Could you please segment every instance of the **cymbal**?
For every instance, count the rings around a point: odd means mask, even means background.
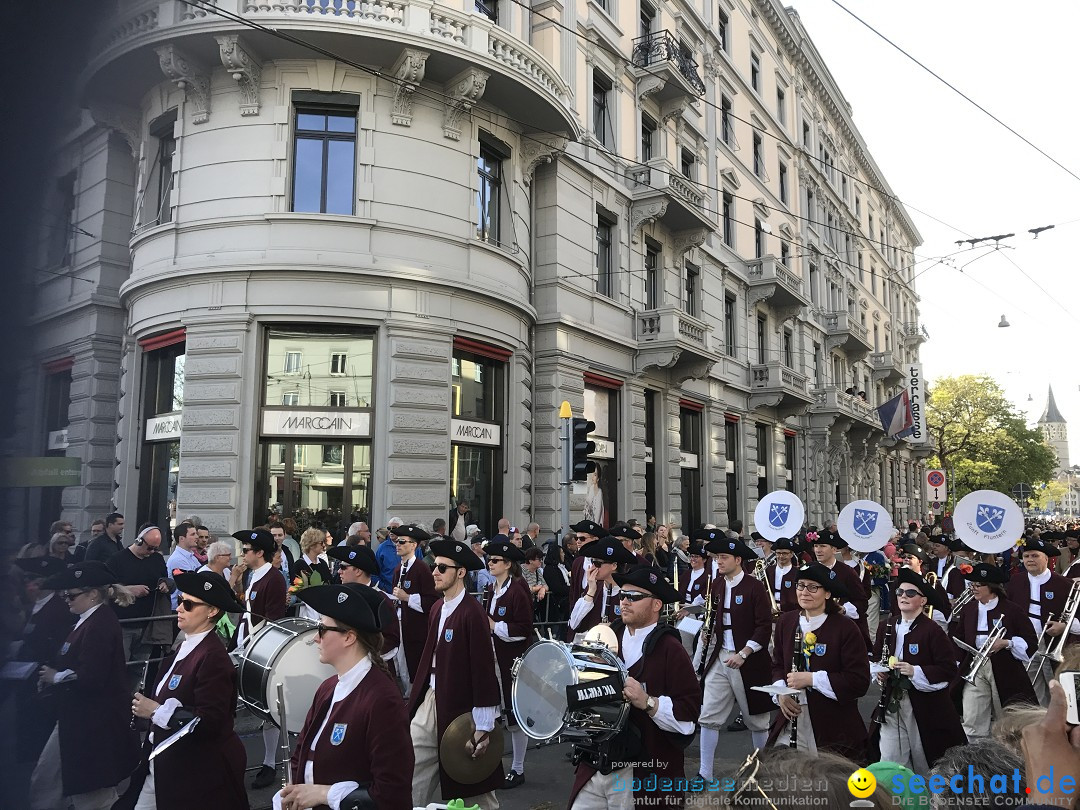
[[[584,640],[588,642],[595,642],[603,644],[610,650],[614,652],[618,652],[618,640],[614,632],[608,624],[600,623],[591,628],[585,635]]]
[[[467,712],[460,715],[448,725],[440,743],[440,764],[450,778],[459,783],[469,785],[478,783],[491,776],[500,764],[503,753],[503,729],[497,722],[490,736],[487,750],[479,757],[474,759],[466,749],[466,743],[474,736],[475,726],[471,712]]]

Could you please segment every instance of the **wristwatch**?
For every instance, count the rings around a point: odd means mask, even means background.
[[[652,696],[648,696],[646,706],[646,712],[651,714],[657,706],[657,702]]]
[[[746,654],[741,650],[736,653],[744,660],[747,660],[748,658],[747,654]]]

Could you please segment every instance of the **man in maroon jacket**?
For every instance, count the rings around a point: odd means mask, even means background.
[[[569,527],[575,538],[574,556],[570,565],[570,591],[568,604],[571,608],[587,587],[586,575],[593,562],[585,555],[581,554],[581,550],[586,546],[596,540],[608,538],[608,531],[597,523],[589,520],[583,520]],[[568,640],[572,640],[574,634],[568,633]]]
[[[690,742],[701,706],[700,690],[691,664],[675,628],[657,623],[662,604],[678,601],[678,594],[654,566],[637,566],[625,575],[615,575],[620,587],[621,617],[611,625],[619,643],[618,653],[629,673],[623,688],[623,697],[631,706],[626,727],[620,735],[639,741],[639,752],[628,758],[633,762],[606,773],[600,769],[606,757],[599,749],[575,748],[577,769],[568,807],[578,810],[615,806],[630,807],[629,794],[633,789],[633,800],[640,804],[674,808],[683,806],[684,750]]]
[[[837,574],[836,578],[843,587],[847,595],[847,599],[842,606],[846,616],[854,621],[858,627],[868,653],[873,645],[870,638],[866,614],[870,597],[864,590],[860,575],[850,567],[837,560],[837,552],[849,545],[834,531],[822,530],[813,545],[814,554],[818,563]]]
[[[433,576],[436,590],[443,596],[430,611],[429,630],[409,700],[410,731],[415,757],[412,806],[425,806],[434,800],[437,784],[444,800],[455,798],[467,799],[466,806],[477,804],[483,810],[494,810],[500,806],[493,792],[505,781],[501,761],[489,777],[475,784],[462,784],[454,781],[441,767],[439,747],[447,727],[462,714],[471,713],[476,729],[465,750],[477,755],[486,750],[498,713],[500,698],[489,621],[480,603],[467,595],[465,584],[468,571],[479,570],[483,564],[467,544],[451,540],[431,542],[430,549],[435,556]]]
[[[798,605],[795,593],[795,585],[798,567],[795,557],[796,550],[793,540],[788,538],[779,538],[771,547],[776,556],[775,561],[766,567],[767,577],[767,587],[772,587],[774,600],[780,611],[797,610]]]
[[[701,726],[700,744],[701,776],[705,781],[713,781],[713,766],[720,728],[726,721],[734,705],[738,705],[756,748],[764,747],[768,734],[770,714],[773,707],[770,696],[750,688],[769,685],[771,668],[767,649],[773,624],[767,590],[758,579],[745,573],[743,561],[756,558],[756,553],[737,538],[726,538],[722,530],[712,530],[704,550],[714,555],[720,576],[713,584],[711,622],[702,629],[695,658],[704,693],[700,722]]]
[[[403,524],[389,530],[400,561],[394,570],[391,579],[393,589],[392,596],[397,603],[400,643],[395,663],[398,675],[408,695],[416,679],[421,655],[427,639],[429,611],[438,598],[431,571],[425,562],[416,556],[417,544],[422,541],[427,542],[431,537],[426,531],[412,524]]]

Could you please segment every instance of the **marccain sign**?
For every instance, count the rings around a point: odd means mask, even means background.
[[[370,412],[317,411],[307,410],[264,410],[262,417],[262,434],[269,436],[312,437],[321,439],[331,437],[370,437]]]

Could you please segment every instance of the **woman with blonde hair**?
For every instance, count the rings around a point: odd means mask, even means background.
[[[320,556],[326,548],[326,533],[324,529],[312,527],[304,531],[300,538],[301,557],[295,561],[293,576],[293,584],[302,586],[306,579],[308,586],[330,584],[332,576],[329,566]],[[315,622],[319,621],[319,614],[306,604],[301,603],[297,615]]]

